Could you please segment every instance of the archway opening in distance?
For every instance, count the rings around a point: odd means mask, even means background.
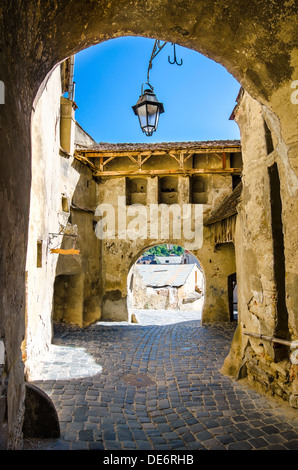
[[[127,302],[129,315],[131,322],[143,325],[164,325],[187,321],[201,320],[205,290],[205,277],[199,261],[191,252],[178,245],[162,244],[145,249],[132,266],[129,272],[127,284]]]

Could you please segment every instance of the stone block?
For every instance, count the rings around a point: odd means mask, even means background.
[[[270,366],[274,371],[279,372],[277,373],[283,376],[283,377],[287,377],[288,373],[282,366],[276,363],[272,362],[270,365]]]
[[[291,396],[290,394],[289,401],[290,405],[294,408],[298,408],[298,395],[292,394]]]

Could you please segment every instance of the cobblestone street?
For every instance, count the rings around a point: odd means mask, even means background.
[[[257,392],[242,382],[236,382],[223,375],[219,371],[228,353],[235,326],[222,324],[203,326],[199,320],[161,325],[96,324],[84,329],[56,327],[54,341],[48,356],[40,366],[33,383],[45,391],[51,398],[58,412],[62,436],[58,439],[27,443],[27,448],[58,450],[100,449],[105,450],[235,450],[254,450],[263,449],[298,450],[298,415],[297,411]]]

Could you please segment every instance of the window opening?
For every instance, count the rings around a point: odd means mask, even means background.
[[[280,181],[278,167],[276,163],[268,168],[270,187],[271,222],[272,228],[273,244],[274,273],[277,295],[277,302],[276,306],[277,310],[277,315],[275,336],[285,339],[288,335],[288,313],[286,303],[285,274],[285,263],[284,242],[282,216],[282,206],[280,190]]]
[[[41,268],[42,266],[42,240],[38,240],[37,243],[37,268]]]
[[[272,134],[265,120],[263,121],[264,123],[265,137],[267,153],[269,155],[272,151],[273,153],[274,148],[272,136]]]
[[[167,204],[174,204],[178,203],[178,178],[169,176],[169,177],[165,176],[167,177],[161,177],[159,181],[159,201],[162,205],[162,203]]]
[[[206,179],[204,176],[193,176],[191,179],[191,200],[193,204],[202,204],[207,203],[207,195],[206,188],[207,184]]]

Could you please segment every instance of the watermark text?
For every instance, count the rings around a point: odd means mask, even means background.
[[[98,239],[120,239],[135,240],[140,239],[147,240],[184,240],[191,249],[197,249],[201,248],[203,241],[203,204],[173,204],[169,205],[165,204],[150,204],[146,205],[138,204],[126,205],[126,200],[125,196],[118,196],[118,205],[103,203],[96,207],[95,216],[99,218],[95,227],[95,233]]]

